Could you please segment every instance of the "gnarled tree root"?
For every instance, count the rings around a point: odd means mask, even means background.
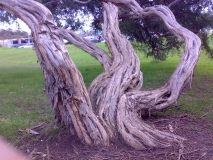
[[[172,142],[177,142],[179,143],[186,139],[183,139],[185,138],[166,132],[160,131],[142,121],[135,109],[130,106],[129,107],[128,101],[126,95],[123,95],[120,100],[118,105],[117,116],[117,125],[118,131],[121,135],[126,143],[133,147],[133,148],[140,149],[145,149],[149,147],[170,147]]]

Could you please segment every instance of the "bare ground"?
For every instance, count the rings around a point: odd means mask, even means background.
[[[196,119],[186,114],[183,114],[178,116],[163,116],[159,118],[154,118],[152,117],[146,121],[150,124],[154,125],[158,129],[170,132],[172,131],[176,134],[186,138],[182,145],[177,144],[173,144],[171,147],[158,149],[135,150],[128,146],[119,138],[113,143],[108,147],[102,147],[88,146],[84,144],[75,137],[74,136],[70,136],[69,132],[65,130],[60,132],[56,135],[52,136],[44,135],[46,136],[41,136],[35,141],[27,139],[21,143],[17,146],[21,151],[28,155],[33,159],[38,160],[179,160],[177,159],[186,160],[213,160],[213,123],[209,120],[205,119],[205,116]]]

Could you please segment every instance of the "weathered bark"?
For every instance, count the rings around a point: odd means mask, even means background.
[[[100,120],[107,129],[112,137],[113,130],[115,130],[117,125],[116,126],[117,103],[120,98],[126,91],[134,89],[135,90],[140,90],[142,83],[142,75],[140,71],[140,64],[139,60],[130,43],[120,32],[118,26],[118,8],[111,4],[104,3],[104,26],[103,30],[104,32],[104,36],[110,52],[112,53],[113,58],[113,62],[110,68],[95,79],[90,86],[89,91],[91,99],[93,106],[96,111],[98,115]]]
[[[199,38],[193,33],[186,29],[182,27],[176,22],[175,18],[172,13],[167,7],[161,6],[148,7],[144,9],[140,8],[140,7],[137,3],[130,0],[123,1],[115,0],[109,0],[112,2],[118,4],[123,5],[127,7],[136,15],[140,17],[146,17],[152,15],[156,15],[160,17],[164,22],[170,31],[182,40],[185,44],[185,49],[181,60],[179,65],[172,75],[168,82],[162,87],[158,89],[151,91],[141,91],[128,92],[123,95],[120,99],[117,112],[118,130],[126,142],[136,148],[142,148],[148,146],[152,147],[169,145],[171,141],[177,140],[178,141],[182,141],[183,139],[174,135],[163,132],[156,131],[151,127],[143,123],[139,118],[138,114],[160,110],[166,109],[176,102],[182,90],[191,80],[195,66],[198,60],[200,51],[200,47],[201,43]]]
[[[65,124],[68,129],[79,137],[84,142],[91,145],[109,145],[111,139],[115,138],[118,132],[122,136],[126,143],[137,149],[143,149],[147,147],[164,147],[169,146],[171,142],[183,141],[183,138],[172,134],[159,131],[142,121],[140,116],[142,113],[165,109],[169,107],[176,102],[182,90],[191,80],[193,72],[199,56],[200,48],[200,40],[196,35],[179,25],[176,21],[171,11],[166,6],[156,6],[143,9],[133,0],[107,0],[103,2],[104,12],[104,23],[103,27],[104,35],[107,45],[111,54],[111,57],[104,51],[82,37],[77,36],[74,32],[56,27],[54,23],[53,17],[49,10],[40,4],[32,0],[0,0],[0,8],[4,9],[23,20],[31,29],[36,52],[45,77],[45,91],[55,112],[56,118],[59,122]],[[140,62],[129,41],[121,34],[119,29],[118,12],[117,6],[128,8],[136,17],[146,17],[150,15],[154,15],[159,16],[171,32],[185,42],[185,49],[179,65],[167,83],[161,88],[151,91],[140,91],[143,82],[143,78],[140,69]],[[104,68],[104,72],[97,77],[91,84],[87,91],[80,73],[71,59],[63,42],[62,38],[66,39],[76,46],[87,52],[92,56],[96,58]]]
[[[45,90],[50,101],[51,105],[55,111],[56,118],[59,122],[63,123],[70,129],[72,133],[76,133],[79,138],[83,141],[88,144],[96,144],[109,145],[109,138],[104,128],[99,121],[96,116],[93,112],[89,96],[80,73],[73,62],[70,58],[67,50],[60,36],[59,30],[54,24],[53,16],[48,9],[41,5],[41,4],[31,0],[28,1],[24,0],[16,0],[18,1],[10,0],[6,1],[2,0],[0,3],[0,7],[12,13],[16,16],[24,21],[29,26],[31,30],[36,52],[41,66],[44,74],[45,82]]]

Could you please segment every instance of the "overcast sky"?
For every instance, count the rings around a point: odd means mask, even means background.
[[[29,33],[31,33],[31,30],[29,28],[22,20],[18,19],[17,20],[18,24],[19,22],[19,28],[16,22],[12,23],[13,24],[0,23],[0,29],[9,29],[9,28],[13,30],[18,30],[20,27],[20,30],[25,31]],[[91,26],[90,28],[91,22],[93,18],[90,14],[89,16],[84,17],[85,19],[83,20],[86,20],[84,25],[83,28],[86,32],[87,31],[91,30]],[[81,20],[84,18],[82,17],[77,17]]]
[[[9,29],[9,28],[13,30],[18,30],[18,26],[17,23],[8,24],[4,23],[6,24],[0,23],[0,29]],[[16,21],[18,21],[20,30],[25,31],[29,33],[31,33],[30,29],[29,28],[24,22],[19,19]]]

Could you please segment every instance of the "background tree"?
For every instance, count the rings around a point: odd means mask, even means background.
[[[169,31],[165,25],[162,25],[160,18],[156,16],[153,16],[152,19],[148,18],[140,18],[136,16],[132,16],[131,11],[126,8],[119,7],[119,22],[120,28],[122,33],[132,40],[137,40],[133,44],[135,48],[142,50],[147,56],[151,56],[156,59],[163,60],[167,59],[167,55],[171,49],[179,49],[183,43]],[[165,5],[169,7],[175,16],[178,22],[183,26],[187,28],[196,34],[201,38],[202,44],[203,49],[206,51],[210,58],[213,58],[213,50],[210,46],[208,40],[209,30],[213,29],[213,4],[212,0],[168,0],[137,0],[138,4],[143,8],[152,6],[157,5]],[[85,17],[91,14],[94,18],[91,23],[91,27],[94,29],[102,30],[103,17],[101,13],[103,9],[99,0],[94,0],[89,3],[79,3],[74,0],[55,0],[51,1],[47,0],[36,0],[46,6],[51,11],[58,26],[74,30],[81,29],[84,24],[84,19],[79,17]],[[10,19],[14,19],[14,17],[8,14],[5,17],[5,12],[0,13],[0,21],[9,21]],[[149,49],[142,47],[144,43]]]
[[[176,135],[157,130],[153,127],[147,124],[141,119],[141,115],[145,113],[151,113],[155,111],[159,111],[170,107],[176,102],[182,90],[191,80],[197,60],[198,61],[201,43],[199,38],[192,32],[182,27],[176,20],[169,8],[159,5],[143,8],[134,0],[108,0],[102,1],[103,11],[103,27],[104,37],[110,53],[105,52],[89,41],[77,35],[73,31],[66,29],[57,27],[54,22],[54,18],[51,12],[43,5],[33,0],[0,0],[0,7],[16,16],[25,22],[31,28],[34,47],[44,74],[45,84],[45,91],[55,112],[55,116],[58,122],[64,124],[71,133],[76,135],[84,142],[91,145],[109,145],[110,141],[116,138],[118,134],[122,136],[126,143],[137,149],[143,149],[147,147],[165,147],[171,145],[171,142],[181,142],[185,139]],[[185,43],[185,48],[180,63],[166,84],[159,89],[148,91],[140,91],[143,84],[143,75],[140,69],[140,62],[131,44],[120,31],[118,17],[120,8],[131,11],[133,15],[142,18],[148,18],[154,15],[158,16],[164,23],[168,30]],[[91,84],[87,91],[82,77],[69,55],[62,39],[67,39],[69,42],[87,52],[98,60],[103,65],[104,70]]]
[[[182,44],[171,32],[170,33],[164,24],[163,26],[159,17],[153,16],[153,19],[147,18],[142,19],[137,17],[132,17],[128,10],[124,10],[119,14],[122,21],[120,24],[122,30],[124,34],[131,38],[135,40],[140,43],[135,43],[136,47],[140,48],[141,43],[145,43],[149,50],[147,53],[147,56],[154,56],[155,59],[165,60],[169,51],[174,48],[179,49]],[[187,28],[196,34],[200,37],[203,43],[203,47],[207,52],[210,56],[212,58],[213,51],[210,47],[208,42],[208,38],[209,30],[213,28],[213,20],[212,22],[213,16],[213,1],[209,0],[175,0],[177,1],[171,0],[151,0],[153,1],[148,0],[144,1],[145,0],[137,0],[141,7],[145,7],[157,5],[165,5],[169,7],[175,16],[178,22],[183,26]]]
[[[11,29],[6,29],[8,30],[1,29],[0,32],[0,39],[7,39],[22,38],[28,38],[28,33],[24,31],[19,31],[21,30],[14,31]]]

